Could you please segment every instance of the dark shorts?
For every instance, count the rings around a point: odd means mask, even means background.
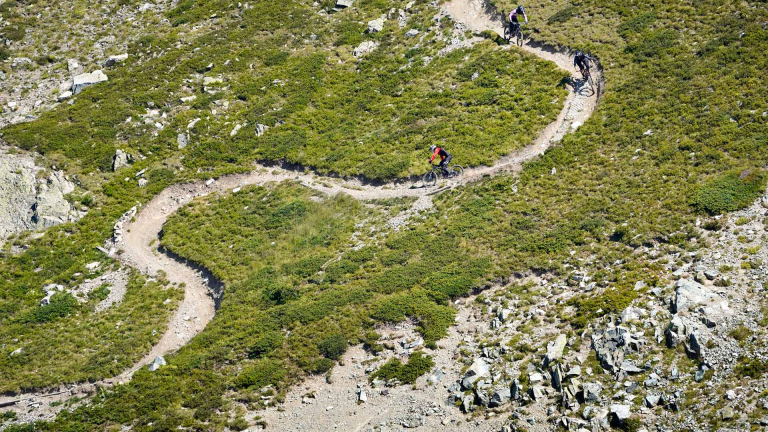
[[[444,168],[450,163],[452,159],[452,155],[449,154],[445,159],[440,162],[440,166]]]

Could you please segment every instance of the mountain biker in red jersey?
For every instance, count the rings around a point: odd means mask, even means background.
[[[522,14],[526,24],[528,24],[528,19],[526,14],[522,5],[520,5],[515,9],[508,13],[508,19],[510,30],[510,34],[514,35],[519,27],[518,14]]]
[[[590,66],[589,63],[595,61],[592,57],[585,53],[579,50],[576,53],[574,57],[574,68],[579,69],[583,76],[585,73],[585,71],[589,71]]]
[[[430,145],[430,152],[432,152],[432,155],[430,159],[431,164],[438,155],[439,155],[441,159],[440,166],[444,175],[448,175],[449,173],[447,169],[447,165],[452,159],[452,155],[448,153],[444,148],[438,147],[434,145]]]

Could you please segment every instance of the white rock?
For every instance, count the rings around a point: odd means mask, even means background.
[[[62,102],[72,97],[73,93],[70,91],[66,91],[58,95],[57,100],[60,102]]]
[[[187,128],[188,130],[193,128],[196,124],[197,123],[202,119],[200,118],[194,118],[187,126]]]
[[[118,149],[113,159],[113,171],[116,171],[123,167],[127,166],[133,162],[133,156],[130,154],[120,149]]]
[[[230,133],[230,136],[233,137],[237,134],[242,127],[242,125],[241,124],[237,124],[234,128]]]
[[[368,22],[368,30],[367,28],[368,33],[374,33],[382,31],[386,20],[386,15],[383,15],[379,18]]]
[[[379,46],[378,42],[372,41],[364,41],[353,50],[353,56],[357,58],[367,54],[373,51]]]
[[[122,62],[128,59],[128,55],[126,52],[125,54],[115,55],[108,57],[108,58],[104,63],[105,67],[110,67]]]
[[[630,417],[631,413],[629,405],[618,404],[610,405],[610,413],[616,417],[621,423],[626,420]]]
[[[407,31],[405,35],[407,37],[414,37],[420,34],[419,30],[415,29],[411,29]]]
[[[188,138],[186,133],[181,133],[177,135],[177,141],[178,149],[182,149],[186,147],[188,143]]]
[[[676,295],[675,300],[672,305],[672,313],[683,313],[701,307],[709,308],[708,313],[726,313],[730,312],[728,301],[724,298],[710,291],[704,286],[696,282],[686,279],[680,279],[676,284]]]
[[[259,137],[263,135],[268,129],[271,129],[267,126],[262,124],[257,124],[255,129],[255,133],[257,137]]]
[[[100,70],[97,70],[93,72],[77,75],[73,79],[72,91],[75,95],[79,93],[84,89],[89,86],[102,82],[108,81],[107,75]]]
[[[220,77],[213,77],[206,76],[203,80],[203,85],[205,86],[209,86],[215,84],[219,84],[223,83],[223,79]]]
[[[565,347],[567,342],[567,338],[565,334],[559,334],[555,340],[548,343],[547,346],[547,352],[545,357],[544,362],[545,367],[552,362],[561,358]]]
[[[100,264],[100,262],[96,261],[94,262],[92,262],[86,265],[85,268],[90,271],[93,271],[99,268]]]
[[[190,95],[192,96],[182,97],[180,98],[180,102],[184,103],[188,103],[193,101],[196,100],[196,95]]]
[[[150,366],[149,369],[152,373],[153,372],[157,370],[161,367],[166,365],[167,364],[163,356],[157,356]]]

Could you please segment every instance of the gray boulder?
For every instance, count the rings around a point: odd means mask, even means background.
[[[704,286],[694,281],[686,279],[680,279],[676,284],[675,298],[671,305],[672,313],[682,313],[702,307],[711,308],[709,313],[722,312],[728,312],[729,308],[727,300],[710,291]]]
[[[132,155],[122,150],[118,149],[113,159],[113,171],[116,171],[123,167],[127,166],[132,163],[134,159]]]
[[[0,147],[0,243],[9,236],[23,231],[45,228],[66,222],[75,221],[82,215],[64,198],[75,190],[75,186],[62,171],[55,171],[43,176],[43,168],[36,166],[32,157],[21,153],[8,154]]]
[[[177,141],[178,149],[182,149],[186,147],[188,143],[188,137],[186,133],[179,133],[177,137]]]
[[[379,46],[378,42],[372,41],[364,41],[353,50],[353,56],[356,58],[363,56],[375,50]]]
[[[467,413],[468,413],[472,410],[473,406],[473,397],[469,395],[465,395],[463,399],[461,404],[461,408],[462,412]]]
[[[644,401],[647,407],[652,408],[658,405],[661,397],[657,394],[647,394]]]
[[[547,345],[547,351],[546,355],[544,359],[544,367],[548,366],[552,362],[561,358],[565,347],[567,342],[567,338],[565,334],[559,334],[554,341],[549,342]]]
[[[382,31],[386,20],[386,15],[383,15],[379,18],[368,22],[368,27],[367,29],[368,33],[374,33]]]
[[[154,361],[150,364],[149,371],[153,372],[157,370],[161,367],[166,365],[167,364],[163,356],[157,356]]]
[[[583,399],[585,401],[595,401],[599,399],[602,390],[602,386],[598,383],[585,383],[582,385]]]
[[[475,388],[475,393],[476,399],[475,397],[476,404],[485,407],[489,406],[490,400],[489,396],[488,395],[485,391],[478,388]]]
[[[90,73],[86,73],[78,75],[73,78],[73,83],[71,91],[76,95],[83,91],[85,88],[95,84],[103,82],[108,81],[107,75],[100,70],[95,71]]]
[[[464,389],[471,389],[474,387],[474,383],[483,377],[488,376],[490,368],[488,364],[481,358],[475,359],[466,372],[462,380],[461,384]]]
[[[684,341],[693,330],[692,326],[685,320],[679,316],[675,316],[668,327],[665,332],[666,341],[669,348],[677,347],[680,343]]]
[[[610,406],[610,413],[613,417],[616,420],[620,423],[622,423],[630,417],[631,413],[630,406],[621,404],[614,404]]]
[[[126,52],[125,54],[117,55],[110,56],[104,63],[105,68],[106,67],[110,67],[122,62],[128,59],[128,55]]]
[[[504,405],[505,404],[510,401],[511,397],[511,392],[510,388],[506,387],[494,392],[489,402],[488,406],[492,408]]]
[[[535,385],[537,386],[532,386],[529,390],[529,395],[532,400],[537,401],[544,399],[545,395],[545,390],[543,386],[541,386]]]
[[[354,0],[337,0],[335,4],[335,8],[341,9],[349,7],[354,3]]]
[[[405,35],[407,37],[415,37],[419,35],[420,34],[419,30],[415,29],[411,29],[407,31]]]

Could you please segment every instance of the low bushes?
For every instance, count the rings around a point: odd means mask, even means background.
[[[747,207],[765,191],[766,175],[760,171],[749,171],[740,173],[733,171],[725,174],[702,185],[695,190],[692,200],[692,204],[697,210],[715,215],[738,210]]]

